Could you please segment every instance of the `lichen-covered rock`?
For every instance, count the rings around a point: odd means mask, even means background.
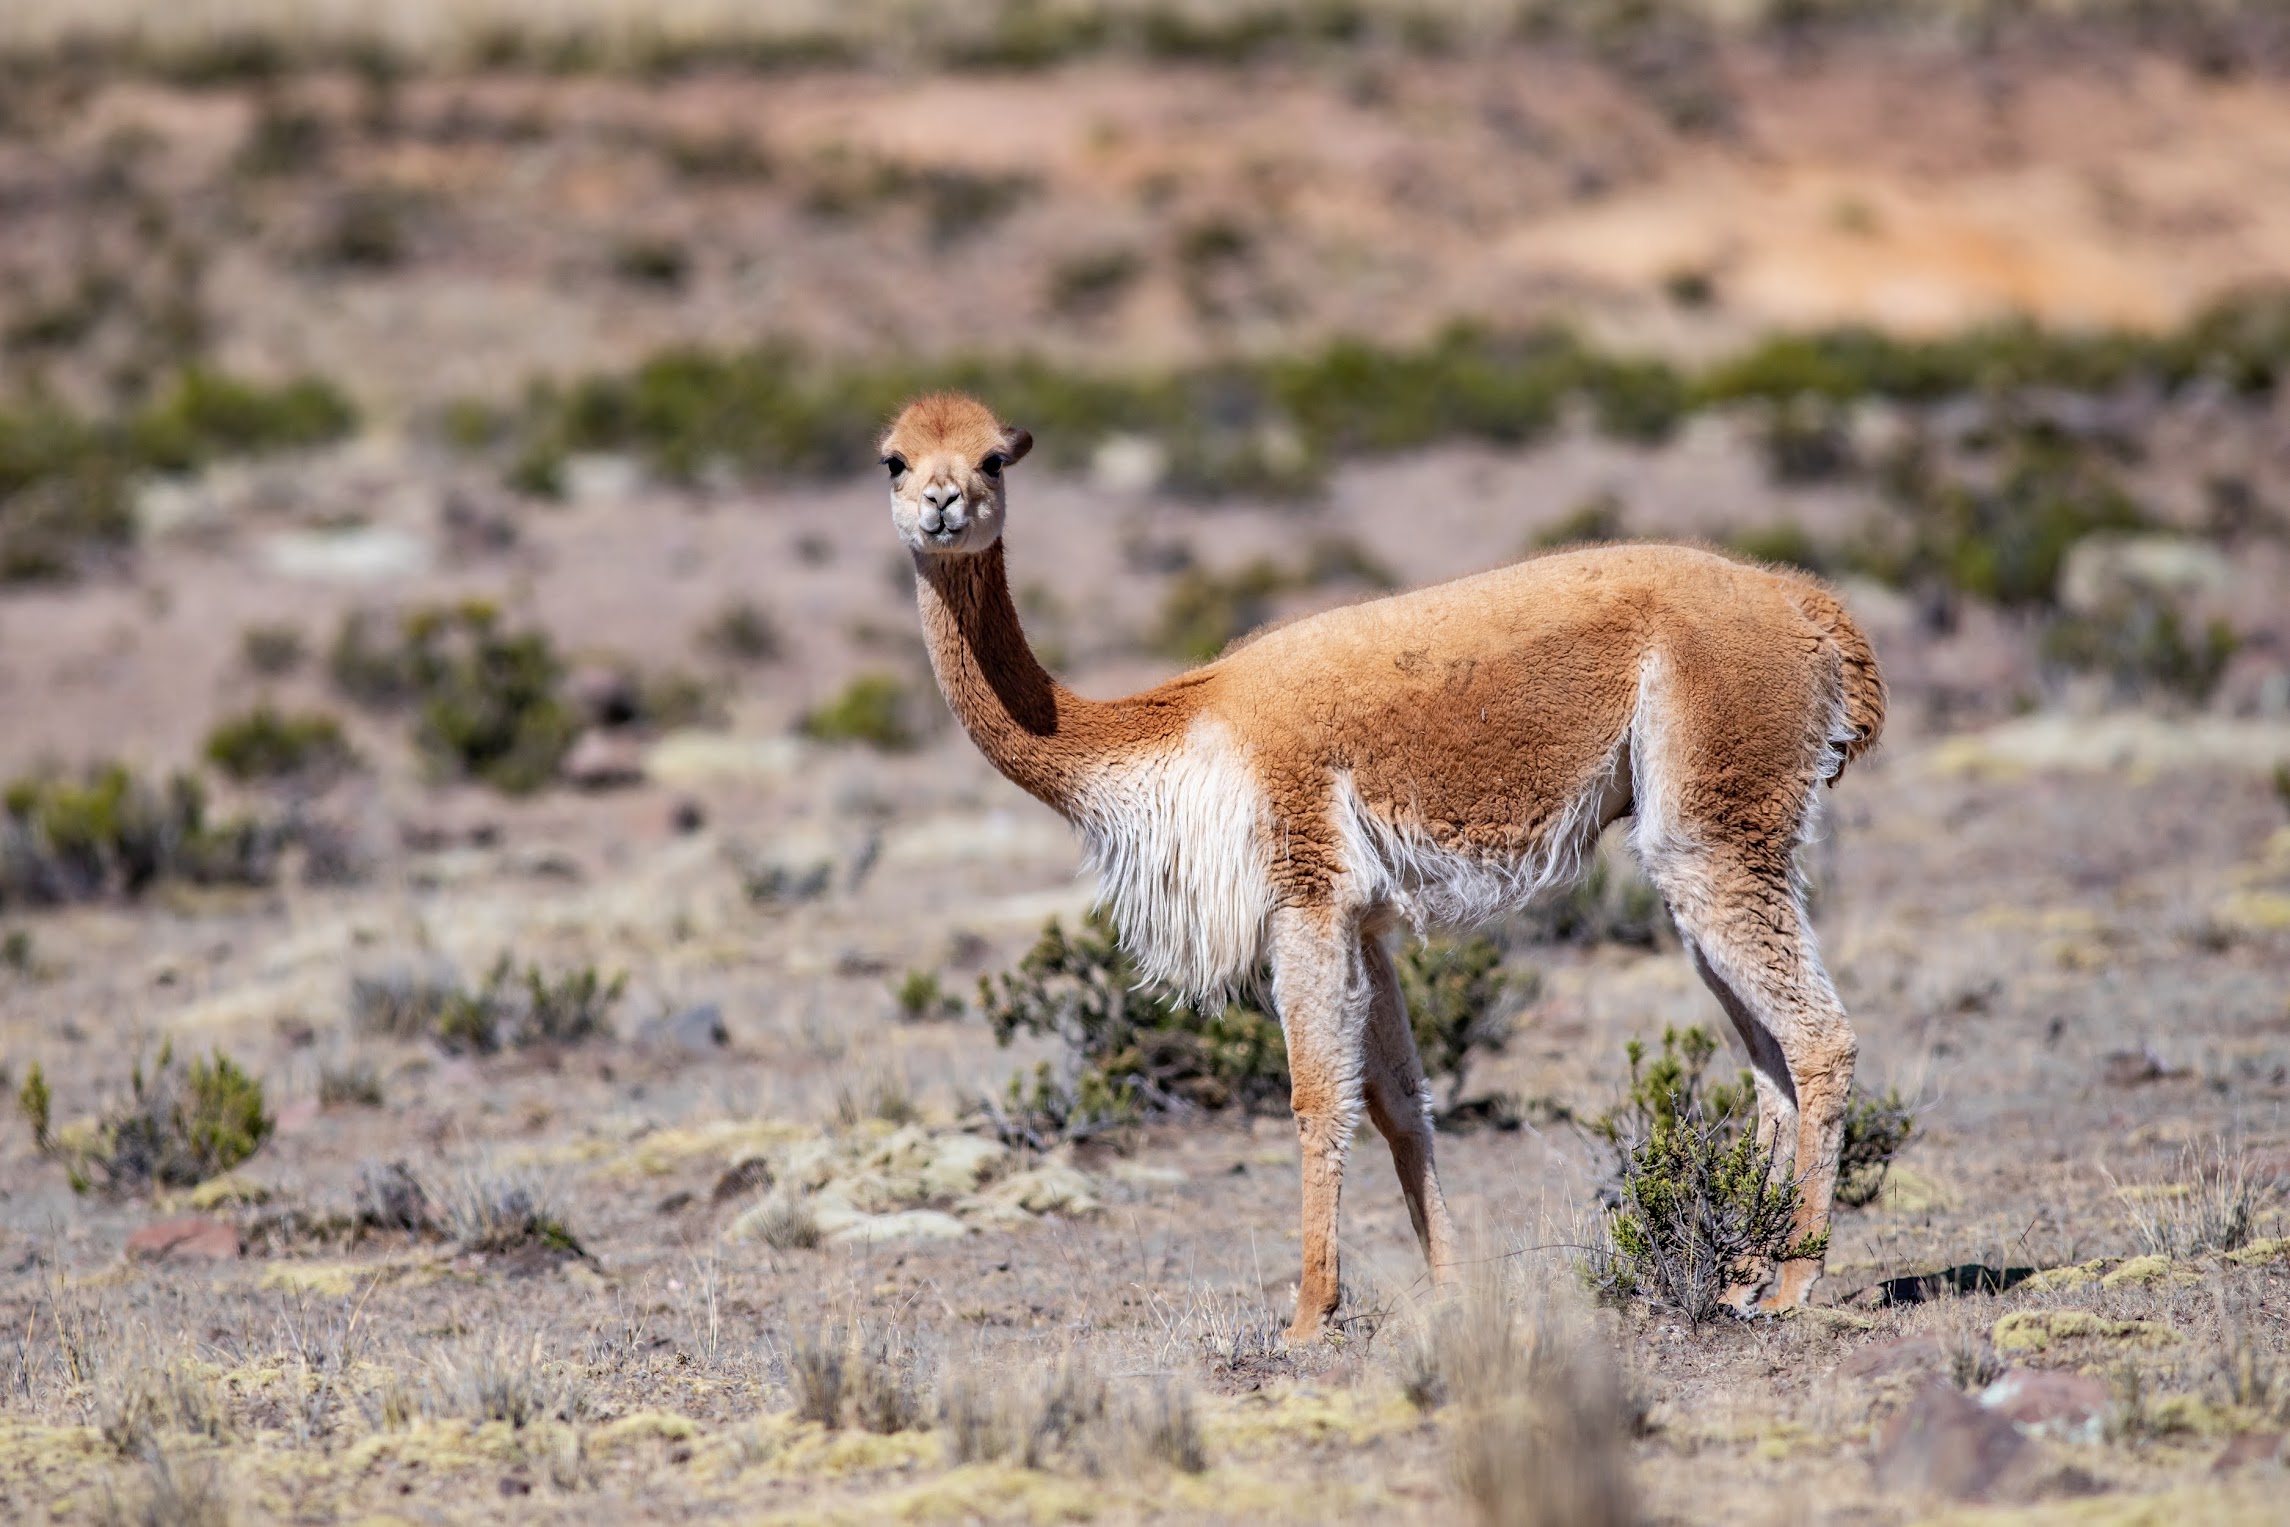
[[[2042,1352],[2066,1342],[2093,1342],[2152,1348],[2174,1344],[2182,1338],[2171,1327],[2150,1321],[2110,1319],[2084,1309],[2018,1310],[1999,1319],[1992,1333],[1993,1346],[2001,1353]]]

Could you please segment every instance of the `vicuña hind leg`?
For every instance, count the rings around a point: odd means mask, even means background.
[[[1436,1175],[1431,1097],[1392,958],[1377,933],[1362,931],[1362,958],[1371,988],[1371,1009],[1366,1039],[1366,1099],[1371,1120],[1389,1145],[1415,1231],[1436,1282],[1445,1284],[1457,1275],[1452,1224]]]
[[[1362,1103],[1365,1042],[1373,996],[1356,918],[1326,907],[1280,909],[1271,920],[1268,942],[1274,995],[1286,1039],[1292,1082],[1292,1104],[1301,1150],[1303,1263],[1296,1314],[1286,1336],[1292,1344],[1315,1340],[1340,1299],[1337,1221],[1345,1158]]]
[[[1729,1015],[1750,1054],[1760,1102],[1759,1138],[1772,1148],[1777,1166],[1794,1174],[1801,1190],[1793,1237],[1800,1241],[1825,1235],[1829,1224],[1846,1103],[1858,1046],[1818,953],[1802,907],[1785,872],[1757,872],[1720,853],[1665,865],[1657,873],[1699,972]],[[1781,1263],[1757,1306],[1768,1310],[1802,1304],[1822,1269],[1822,1257],[1801,1257]]]

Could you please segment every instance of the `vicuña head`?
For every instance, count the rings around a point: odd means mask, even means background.
[[[1115,920],[1145,974],[1205,998],[1268,972],[1287,1043],[1303,1166],[1303,1275],[1291,1340],[1315,1336],[1339,1299],[1335,1227],[1345,1154],[1362,1107],[1389,1143],[1420,1243],[1442,1280],[1456,1272],[1453,1233],[1435,1173],[1430,1100],[1386,939],[1393,927],[1480,922],[1575,877],[1604,826],[1628,816],[1634,845],[1681,932],[1688,957],[1738,1030],[1757,1079],[1760,1137],[1803,1184],[1794,1244],[1824,1245],[1856,1043],[1816,949],[1791,868],[1818,794],[1878,737],[1886,701],[1873,650],[1829,589],[1809,577],[1686,547],[1629,544],[1572,550],[1294,622],[1146,692],[1110,702],[1080,697],[1047,674],[1028,647],[1006,584],[1004,472],[1032,443],[973,399],[938,393],[910,404],[882,441],[896,529],[914,554],[921,619],[940,686],[974,741],[1005,775],[1067,816],[1083,833]],[[1822,1268],[1816,1255],[1757,1270],[1736,1292],[1742,1306],[1799,1304]]]
[[[1033,442],[1025,429],[1005,427],[978,401],[958,393],[935,393],[910,403],[881,442],[881,463],[890,473],[894,525],[909,548],[917,553],[959,554],[976,552],[995,543],[1001,534],[1006,490],[1004,469],[1024,458]]]

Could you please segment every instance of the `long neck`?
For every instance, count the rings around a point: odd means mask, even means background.
[[[1004,550],[999,540],[981,553],[957,557],[917,556],[918,599],[924,632],[937,679],[950,705],[980,750],[1007,778],[1070,818],[1079,815],[1081,796],[1095,775],[1180,732],[1192,709],[1183,682],[1131,700],[1104,702],[1082,698],[1058,683],[1038,662],[1025,639],[1008,586]]]

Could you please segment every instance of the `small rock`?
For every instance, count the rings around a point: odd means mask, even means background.
[[[640,1048],[706,1055],[729,1044],[729,1037],[720,1006],[710,1001],[646,1021],[637,1031],[635,1041]]]
[[[686,798],[675,802],[671,808],[670,821],[671,830],[679,835],[689,835],[704,829],[707,820],[705,811],[699,802]]]
[[[422,537],[395,527],[375,525],[335,530],[293,531],[276,534],[263,541],[260,551],[269,570],[283,578],[312,582],[367,583],[414,577],[428,571],[432,561],[431,548]]]
[[[124,1249],[130,1259],[148,1261],[177,1260],[231,1260],[241,1256],[241,1242],[236,1228],[224,1222],[202,1216],[181,1216],[149,1224],[129,1234]]]
[[[767,1160],[757,1157],[737,1163],[720,1176],[711,1193],[711,1202],[720,1204],[732,1198],[741,1197],[767,1190],[773,1186],[774,1179]]]
[[[2179,1333],[2167,1325],[2149,1321],[2109,1319],[2087,1310],[2071,1309],[2019,1310],[1999,1318],[1992,1332],[1992,1343],[1999,1352],[2043,1352],[2062,1342],[2090,1340],[2149,1348],[2168,1346],[2181,1340]]]
[[[1132,434],[1114,434],[1106,437],[1092,454],[1091,477],[1096,488],[1109,493],[1141,496],[1152,493],[1166,473],[1168,452],[1160,442],[1150,437]]]
[[[2029,1452],[2029,1444],[2014,1424],[1937,1380],[1929,1385],[1888,1425],[1874,1458],[1876,1480],[1882,1489],[1965,1500],[1984,1498],[2000,1486]]]
[[[677,1214],[689,1207],[695,1200],[695,1195],[687,1190],[679,1190],[664,1197],[656,1206],[656,1212],[664,1216]]]
[[[645,472],[642,463],[631,454],[598,452],[573,454],[565,461],[562,477],[565,496],[570,502],[581,505],[616,502],[637,496],[645,484]]]
[[[857,1215],[848,1218],[827,1233],[826,1239],[838,1244],[871,1244],[900,1240],[931,1240],[958,1239],[971,1233],[970,1228],[952,1215],[936,1210],[918,1209],[875,1215]]]
[[[2082,1443],[2097,1443],[2103,1436],[2104,1420],[2112,1399],[2106,1384],[2085,1374],[2014,1366],[1981,1393],[1979,1403],[2029,1433]]]
[[[614,727],[626,725],[635,718],[639,707],[638,687],[632,675],[621,669],[608,665],[591,663],[576,667],[565,679],[565,694],[591,726]]]
[[[605,789],[640,783],[645,776],[643,747],[636,738],[593,729],[584,733],[576,740],[560,766],[560,776],[575,787],[585,789]]]
[[[2283,1462],[2285,1434],[2280,1431],[2246,1432],[2231,1439],[2212,1465],[2213,1472],[2224,1473],[2255,1464],[2262,1465]]]

